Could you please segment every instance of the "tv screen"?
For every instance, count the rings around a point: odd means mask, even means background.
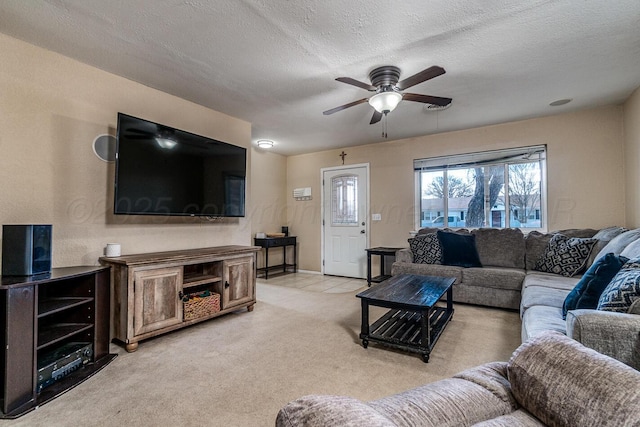
[[[246,149],[230,144],[194,134],[124,114],[118,112],[114,210],[114,214],[141,215],[168,215],[230,217],[244,217],[245,211]]]

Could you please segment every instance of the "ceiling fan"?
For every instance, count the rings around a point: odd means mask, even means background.
[[[369,74],[371,85],[348,77],[336,77],[337,81],[356,86],[375,93],[373,96],[342,105],[323,112],[324,115],[329,115],[347,108],[367,102],[375,109],[370,124],[378,123],[383,116],[392,111],[403,100],[418,102],[444,107],[451,103],[452,99],[442,97],[402,92],[406,89],[445,73],[444,68],[437,66],[432,66],[399,82],[400,68],[393,66],[382,66],[372,70]]]
[[[177,144],[177,142],[174,130],[165,126],[157,125],[157,131],[153,132],[135,128],[127,128],[125,132],[128,132],[127,138],[132,139],[136,139],[155,140],[160,147],[166,149],[173,149]]]

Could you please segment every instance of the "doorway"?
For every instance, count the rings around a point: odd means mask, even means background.
[[[359,278],[366,278],[366,250],[369,240],[368,212],[369,208],[369,163],[356,165],[328,168],[321,169],[323,187],[322,196],[322,254],[323,258],[322,267],[323,274]]]

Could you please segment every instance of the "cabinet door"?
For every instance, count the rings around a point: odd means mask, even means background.
[[[248,302],[254,301],[255,289],[255,263],[253,255],[236,259],[224,260],[224,272],[225,276],[223,298],[222,304],[225,309]]]
[[[183,317],[183,306],[179,296],[182,285],[182,267],[174,267],[134,272],[134,336],[162,329],[169,326],[182,323]]]

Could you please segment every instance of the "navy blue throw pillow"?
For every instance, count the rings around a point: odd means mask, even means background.
[[[460,234],[451,232],[437,231],[437,236],[442,248],[442,264],[451,266],[470,267],[481,267],[475,241],[475,235],[471,234]]]
[[[567,296],[564,302],[562,313],[565,320],[567,311],[577,309],[597,309],[599,298],[604,290],[614,277],[628,260],[626,257],[616,255],[613,253],[609,253],[598,259],[587,271],[573,289]]]

